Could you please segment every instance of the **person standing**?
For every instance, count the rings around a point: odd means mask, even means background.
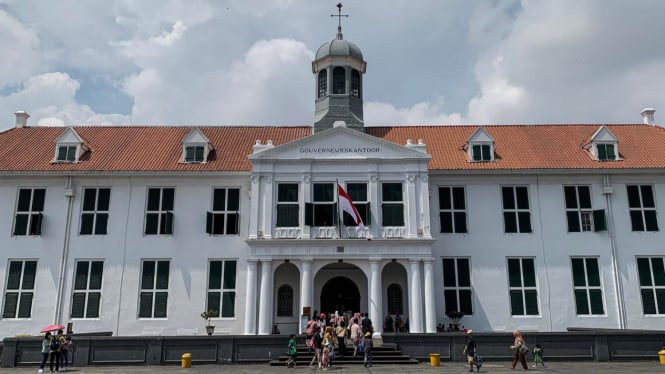
[[[356,357],[358,349],[358,345],[359,345],[363,336],[362,335],[360,326],[358,324],[358,320],[355,318],[353,318],[351,324],[352,322],[350,330],[351,338],[353,340],[354,352],[353,356]]]
[[[49,356],[49,348],[51,336],[51,332],[46,332],[46,333],[43,340],[42,341],[42,347],[41,354],[42,352],[41,363],[38,372],[41,373],[43,372],[46,362]]]
[[[342,320],[337,326],[335,331],[337,339],[337,346],[339,350],[339,356],[337,357],[342,357],[346,355],[346,350],[345,339],[347,334],[347,330],[345,322]]]
[[[364,345],[364,366],[367,367],[371,367],[372,365],[372,354],[373,346],[372,333],[368,332],[364,335],[363,347]]]
[[[312,339],[316,325],[316,321],[311,317],[310,316],[306,327],[306,340],[309,354],[310,353],[312,353],[314,347],[309,343],[313,340]]]
[[[312,366],[316,360],[319,368],[322,368],[322,337],[320,328],[317,325],[314,329],[313,336],[314,356],[310,363],[310,367]]]
[[[514,343],[509,348],[515,350],[515,354],[512,363],[512,368],[514,369],[517,363],[520,362],[524,370],[528,370],[528,366],[526,362],[526,353],[528,352],[528,348],[524,339],[520,331],[516,329],[513,333],[514,339]]]
[[[539,363],[543,367],[545,367],[543,356],[544,356],[544,352],[542,348],[539,344],[536,344],[533,350],[534,360],[533,367],[535,368]]]
[[[368,332],[373,333],[373,331],[372,322],[367,313],[364,313],[364,317],[361,323],[362,331],[363,335],[367,333]]]
[[[60,348],[61,346],[60,355],[60,367],[63,371],[67,371],[68,369],[69,353],[69,349],[71,345],[71,337],[64,335],[63,330],[58,330],[58,337],[60,341]]]
[[[59,370],[60,355],[61,343],[59,336],[51,336],[49,343],[49,362],[50,372],[54,372],[53,365],[55,361],[55,371],[58,372]]]
[[[384,332],[392,332],[393,330],[393,319],[389,311],[385,318],[384,323]]]
[[[465,346],[463,352],[466,356],[469,367],[470,367],[469,372],[474,372],[473,368],[475,360],[475,356],[477,355],[477,348],[475,339],[473,337],[473,330],[468,330],[466,334],[466,339]],[[479,371],[480,366],[477,370]]]
[[[291,333],[290,338],[290,339],[288,343],[289,354],[289,358],[286,363],[287,368],[292,366],[294,369],[297,367],[297,363],[296,359],[297,359],[296,353],[297,355],[296,335]]]

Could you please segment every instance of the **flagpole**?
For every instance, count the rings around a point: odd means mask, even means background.
[[[336,183],[335,187],[336,195],[337,208],[338,224],[339,237],[341,240],[342,236],[342,232],[343,214],[340,214],[339,190],[339,182],[337,178],[336,179]]]

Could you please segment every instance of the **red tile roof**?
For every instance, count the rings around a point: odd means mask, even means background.
[[[483,127],[494,140],[495,162],[468,162],[468,152],[464,149],[466,141],[479,126],[429,126],[407,127],[366,127],[366,133],[400,144],[405,144],[405,139],[423,139],[432,158],[428,166],[429,170],[509,170],[542,169],[654,169],[665,168],[665,129],[658,126],[638,125],[605,125],[618,138],[618,150],[622,160],[614,161],[596,161],[590,153],[582,146],[602,125],[491,125]]]
[[[55,140],[63,131],[63,127],[37,127],[13,128],[0,133],[0,171],[48,172],[53,171],[202,171],[248,171],[252,168],[247,158],[256,139],[266,140],[271,139],[276,146],[311,135],[311,127],[238,127],[234,126],[198,127],[209,140],[214,149],[206,164],[181,164],[182,140],[193,127],[145,126],[80,126],[74,128],[90,149],[76,164],[52,163],[55,155]],[[622,161],[596,162],[582,145],[601,125],[490,125],[482,127],[495,139],[495,162],[469,162],[465,142],[479,126],[416,126],[366,127],[366,133],[403,146],[407,139],[423,139],[432,158],[429,164],[429,170],[516,170],[563,169],[665,169],[665,128],[639,124],[635,125],[606,125],[618,139],[618,148]]]

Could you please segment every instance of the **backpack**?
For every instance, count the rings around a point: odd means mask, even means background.
[[[49,349],[52,351],[59,351],[60,349],[60,338],[56,336],[52,338],[49,344]]]

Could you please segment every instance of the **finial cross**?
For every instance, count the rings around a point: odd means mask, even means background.
[[[341,32],[341,18],[344,17],[349,17],[349,15],[347,14],[341,14],[342,4],[341,2],[337,4],[338,11],[338,15],[331,14],[331,17],[338,17],[338,32]]]

